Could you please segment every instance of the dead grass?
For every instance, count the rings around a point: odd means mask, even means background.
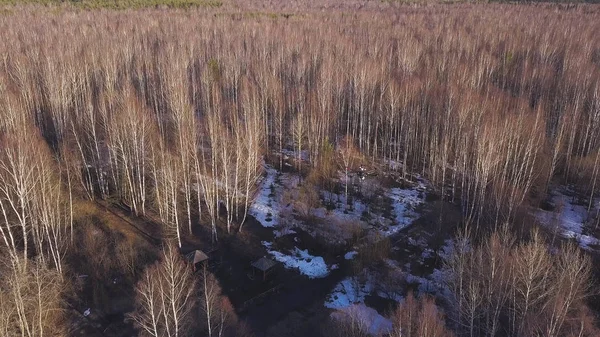
[[[104,209],[92,201],[81,199],[76,199],[73,206],[74,212],[74,223],[78,225],[84,225],[90,221],[90,219],[97,219],[107,227],[111,232],[118,233],[123,236],[124,240],[129,244],[133,246],[138,245],[143,241],[145,241],[136,230],[124,223],[124,221],[108,211]]]

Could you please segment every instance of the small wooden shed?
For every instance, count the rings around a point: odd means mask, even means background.
[[[193,251],[187,254],[186,256],[188,260],[188,261],[192,262],[194,272],[202,269],[203,265],[203,264],[207,262],[209,258],[203,251],[199,250],[193,250]]]
[[[277,262],[268,258],[264,257],[262,257],[256,261],[255,260],[252,264],[253,270],[253,276],[256,271],[257,270],[263,273],[263,281],[266,280],[267,275],[271,272],[272,272],[274,268],[277,264]]]

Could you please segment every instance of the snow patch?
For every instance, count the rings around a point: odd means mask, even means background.
[[[262,244],[266,247],[268,252],[278,261],[284,264],[285,267],[289,269],[294,268],[298,269],[300,273],[307,276],[312,279],[315,278],[321,278],[325,277],[329,274],[329,270],[323,258],[319,256],[314,256],[308,253],[308,250],[302,250],[296,247],[295,246],[291,254],[286,254],[272,249],[272,243],[263,241]]]
[[[249,214],[255,218],[265,227],[275,227],[278,223],[280,205],[275,199],[275,197],[272,193],[271,186],[274,186],[277,172],[273,167],[266,167],[266,176],[262,181],[256,198],[249,210]]]
[[[367,295],[373,290],[373,286],[371,282],[367,282],[363,283],[359,282],[357,278],[348,277],[337,284],[325,302],[325,307],[333,309],[339,309],[346,308],[357,303],[363,303],[366,295]]]
[[[386,230],[382,230],[382,234],[388,236],[393,234],[409,226],[414,220],[418,218],[418,214],[415,210],[417,206],[421,205],[424,201],[426,187],[423,181],[419,181],[417,188],[412,189],[392,188],[388,194],[393,203],[393,209],[395,217],[395,225],[389,226]]]
[[[444,260],[449,260],[454,253],[455,247],[455,243],[453,239],[449,239],[445,240],[444,244],[438,251],[438,256]]]
[[[552,230],[557,232],[561,237],[576,240],[581,248],[587,250],[592,250],[591,246],[600,246],[600,239],[584,234],[583,230],[587,221],[590,216],[586,206],[574,204],[573,198],[565,193],[574,193],[569,190],[564,191],[560,190],[556,190],[552,192],[551,202],[557,209],[555,212],[538,209],[535,215],[538,221]],[[597,201],[594,206],[598,207]]]
[[[296,231],[292,230],[294,229],[288,228],[287,227],[279,230],[274,230],[273,233],[276,238],[278,238],[287,235],[296,234]]]
[[[422,277],[411,274],[406,274],[406,282],[413,284],[418,284],[418,289],[419,293],[428,293],[432,295],[447,299],[451,298],[451,291],[447,286],[445,281],[450,277],[449,271],[441,270],[437,268],[433,270],[432,274]]]
[[[332,317],[342,322],[345,322],[351,320],[356,323],[360,324],[361,328],[369,334],[375,336],[388,335],[392,330],[392,322],[388,319],[380,315],[376,310],[361,303],[362,304],[356,304],[332,313]]]
[[[358,253],[359,252],[353,251],[349,251],[351,252],[347,252],[344,256],[345,260],[353,260],[354,258]]]
[[[351,221],[358,220],[362,216],[363,212],[367,211],[367,206],[361,201],[357,198],[352,198],[351,208],[346,197],[345,193],[339,194],[334,193],[327,191],[321,191],[324,200],[328,201],[330,200],[335,202],[336,206],[333,210],[324,213],[320,216],[324,218],[329,216],[347,221]]]

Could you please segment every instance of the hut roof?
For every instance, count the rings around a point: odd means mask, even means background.
[[[272,260],[265,257],[263,257],[252,263],[252,266],[264,272],[265,272],[269,270],[274,267],[277,263],[277,262]]]
[[[208,257],[203,251],[199,250],[195,250],[187,254],[188,259],[194,263],[195,264],[208,260]]]

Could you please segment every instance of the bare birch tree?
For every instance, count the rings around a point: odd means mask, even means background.
[[[25,262],[18,262],[10,263],[0,281],[0,336],[7,337],[19,336],[24,337],[67,336],[67,327],[62,296],[67,290],[67,284],[57,270],[49,268],[43,262],[36,260],[29,263],[26,268],[20,269],[13,266],[24,266]]]
[[[165,243],[160,261],[150,267],[145,271],[136,287],[136,310],[129,316],[144,336],[165,337],[191,336],[193,333],[191,329],[194,321],[193,310],[196,304],[196,284],[193,278],[191,268],[182,260],[177,248],[169,243]]]

